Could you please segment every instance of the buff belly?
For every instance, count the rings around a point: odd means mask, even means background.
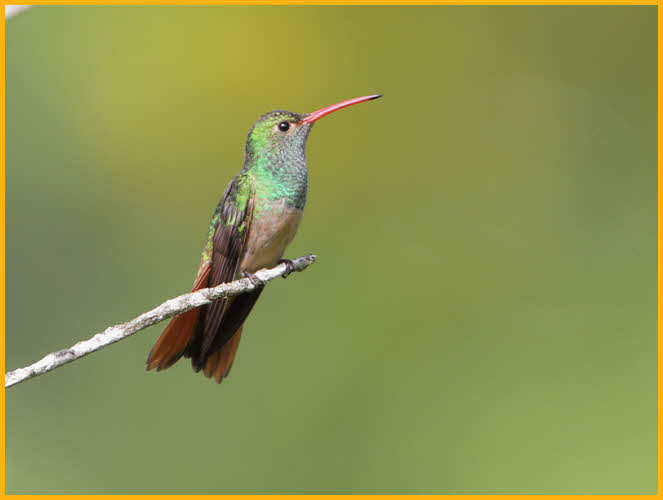
[[[245,255],[240,265],[240,271],[246,271],[252,273],[260,269],[275,266],[282,257],[286,248],[294,237],[299,225],[303,211],[293,207],[287,207],[284,200],[276,202],[268,202],[255,207],[247,242]]]

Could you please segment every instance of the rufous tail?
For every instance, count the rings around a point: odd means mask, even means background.
[[[203,370],[204,375],[208,378],[213,379],[218,383],[228,376],[234,360],[240,340],[242,328],[240,327],[230,339],[223,346],[223,347],[207,358]]]
[[[156,368],[156,371],[166,370],[182,357],[196,330],[196,326],[200,312],[200,308],[196,308],[173,317],[154,345],[148,356],[146,363],[146,367],[148,371]],[[194,286],[193,291],[206,287],[209,270],[209,266],[198,278]]]

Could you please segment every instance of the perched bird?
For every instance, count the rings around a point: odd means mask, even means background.
[[[261,116],[248,133],[243,168],[230,182],[212,217],[198,273],[194,283],[193,291],[231,281],[243,277],[248,277],[257,284],[262,284],[252,273],[262,268],[272,267],[281,262],[292,263],[281,258],[297,230],[307,198],[308,175],[305,158],[305,147],[309,133],[315,121],[328,114],[348,106],[381,97],[380,95],[370,95],[340,102],[309,114],[302,114],[279,110],[271,111]],[[202,370],[205,376],[220,383],[228,374],[236,354],[244,322],[262,292],[262,287],[241,295],[220,299],[212,303],[175,316],[167,326],[153,347],[147,359],[147,369],[160,371],[170,367],[183,356],[191,359],[194,372]]]

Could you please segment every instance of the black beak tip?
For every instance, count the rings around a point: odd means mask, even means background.
[[[371,100],[372,100],[379,98],[384,96],[381,94],[375,94],[377,95],[372,95],[370,99]]]

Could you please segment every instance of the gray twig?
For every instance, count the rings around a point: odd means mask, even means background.
[[[248,277],[228,283],[224,283],[213,288],[206,288],[171,299],[126,323],[110,327],[87,340],[82,341],[69,348],[51,353],[29,366],[5,373],[5,384],[6,388],[50,371],[125,338],[137,332],[178,314],[209,303],[220,298],[238,295],[255,289],[260,283],[253,283]],[[288,269],[284,262],[271,269],[262,269],[253,274],[263,283],[285,274]],[[311,254],[293,260],[294,271],[303,271],[316,260],[316,256]]]
[[[5,20],[6,20],[13,17],[30,8],[32,6],[30,5],[5,5]]]

